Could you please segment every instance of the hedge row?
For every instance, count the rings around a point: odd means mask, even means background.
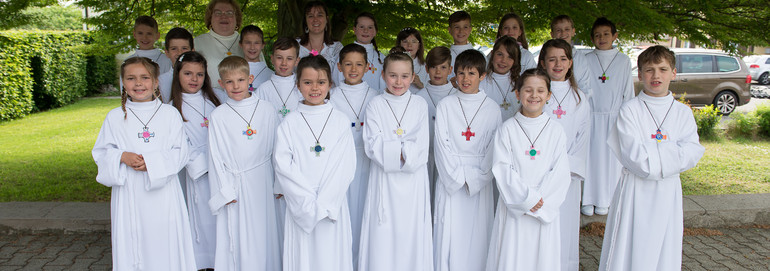
[[[114,56],[91,56],[84,53],[90,38],[88,32],[78,31],[5,31],[0,33],[0,93],[0,121],[23,117],[33,111],[50,109],[62,106],[72,102],[90,92],[97,91],[103,84],[116,84],[117,77]]]

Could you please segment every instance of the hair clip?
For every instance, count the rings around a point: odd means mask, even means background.
[[[180,55],[178,59],[178,62],[182,62],[185,55],[185,53],[184,53]]]
[[[319,55],[319,52],[314,49],[310,51],[310,55],[317,56]]]
[[[402,29],[401,32],[405,31],[414,30],[414,28],[410,27],[406,27]]]

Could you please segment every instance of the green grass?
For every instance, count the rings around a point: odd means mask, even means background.
[[[120,99],[101,98],[81,99],[74,104],[44,112],[36,113],[19,120],[0,123],[0,197],[0,201],[94,201],[101,202],[109,200],[110,189],[94,181],[97,171],[96,166],[91,156],[91,152],[102,123],[108,111],[120,105]]]
[[[102,202],[109,201],[110,189],[94,181],[97,170],[91,155],[91,151],[106,113],[120,104],[120,100],[112,98],[91,98],[81,100],[74,104],[57,109],[33,114],[23,119],[0,123],[0,202],[15,201],[79,201]],[[706,153],[697,167],[681,174],[684,193],[688,195],[770,193],[770,141],[762,140],[756,141],[744,139],[708,141],[701,142],[706,148]]]

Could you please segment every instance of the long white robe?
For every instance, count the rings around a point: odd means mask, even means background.
[[[493,164],[492,169],[500,192],[490,245],[486,270],[557,270],[561,267],[560,260],[560,233],[559,210],[569,187],[570,177],[566,146],[566,138],[561,125],[553,121],[547,121],[551,118],[544,113],[535,118],[529,118],[517,113],[513,118],[504,122],[497,132],[494,142]],[[527,135],[533,140],[540,133],[539,139],[533,144],[538,153],[533,160],[530,155],[530,143],[527,139]],[[533,213],[529,211],[541,198],[544,202],[541,208]],[[520,121],[526,134],[522,133],[522,128],[515,119]]]
[[[195,50],[203,55],[207,61],[207,72],[211,80],[212,84],[216,85],[220,77],[218,70],[219,63],[225,58],[231,55],[244,57],[243,49],[237,44],[240,39],[240,35],[237,31],[229,36],[222,36],[212,31],[210,31],[194,38]]]
[[[209,206],[213,214],[217,216],[216,270],[281,270],[281,261],[273,192],[274,176],[272,158],[275,134],[278,122],[272,105],[253,96],[240,101],[228,100],[212,112],[210,120],[209,135],[210,153],[209,180],[211,188],[211,198]],[[257,131],[253,136],[246,136],[247,123],[240,116],[248,121],[253,113],[255,118],[251,121],[251,128]],[[229,204],[233,199],[238,202]]]
[[[617,123],[613,127],[607,143],[624,167],[621,181],[615,192],[606,225],[599,270],[680,270],[682,266],[682,249],[683,217],[682,192],[679,174],[695,166],[706,150],[700,145],[695,122],[690,108],[676,101],[670,93],[664,97],[651,97],[642,92],[634,99],[625,103],[620,111]],[[654,138],[657,128],[656,122],[661,125],[660,129],[665,138],[659,142]],[[651,118],[650,110],[655,117],[655,121]],[[671,106],[668,117],[664,116]],[[649,112],[644,102],[649,106]]]
[[[149,102],[138,103],[126,101],[127,114],[120,108],[113,109],[107,114],[91,153],[99,171],[95,179],[100,183],[111,188],[111,229],[113,270],[192,270],[196,268],[189,220],[177,174],[184,166],[188,159],[188,146],[180,115],[176,109],[157,100]],[[143,156],[147,171],[136,171],[120,161],[123,152],[132,152]],[[147,124],[147,134],[143,134],[143,125],[134,114]]]
[[[301,104],[296,111],[288,115],[285,121],[280,124],[277,133],[274,159],[276,167],[276,177],[282,188],[287,204],[287,210],[283,258],[284,270],[291,271],[303,270],[332,271],[352,271],[352,240],[349,214],[346,193],[355,173],[355,148],[348,118],[328,102],[324,105],[312,106]],[[323,150],[319,152],[313,150],[317,143]]]
[[[590,142],[589,155],[592,159],[588,166],[588,170],[583,189],[582,205],[593,205],[599,207],[609,207],[612,195],[620,177],[621,165],[611,152],[606,142],[610,130],[616,122],[618,112],[623,102],[629,100],[634,97],[633,81],[631,77],[631,65],[628,57],[616,49],[609,50],[595,50],[586,54],[586,60],[592,82],[592,93],[588,95],[592,110],[592,128]],[[607,80],[603,83],[600,78],[603,73],[602,66],[606,71]]]
[[[429,77],[425,63],[420,63],[418,58],[416,56],[413,60],[413,67],[415,75],[415,76],[419,77],[420,82],[423,84],[423,88],[429,84],[430,77]],[[422,90],[423,89],[418,89],[414,84],[410,85],[410,90],[414,94],[419,94],[420,90]]]
[[[251,85],[255,91],[263,83],[271,79],[275,72],[269,68],[263,60],[259,62],[249,62],[250,75],[254,75],[254,79]]]
[[[385,271],[400,270],[423,271],[433,270],[432,252],[431,219],[427,167],[429,137],[427,104],[422,98],[407,92],[401,96],[395,96],[386,92],[374,98],[367,107],[363,137],[367,156],[371,159],[370,176],[362,227],[359,265],[358,270],[376,271],[381,270]],[[405,111],[405,116],[401,122],[401,128],[405,133],[400,137],[395,133],[399,127],[394,114],[400,118]],[[393,113],[386,102],[390,103]]]
[[[436,163],[438,170],[438,181],[436,187],[434,221],[434,270],[483,270],[486,264],[487,254],[494,216],[493,194],[492,153],[491,149],[496,129],[502,124],[498,106],[481,91],[475,94],[456,93],[441,101],[437,109],[435,141]],[[468,124],[465,117],[470,124],[472,134],[466,134]]]
[[[521,69],[520,73],[522,73],[528,69],[537,68],[538,63],[537,62],[534,58],[534,56],[529,50],[524,48],[523,46],[519,45],[520,49],[521,55],[520,63]]]
[[[184,174],[180,174],[181,179],[184,175],[185,181],[187,206],[192,228],[193,243],[196,259],[197,269],[214,268],[216,247],[216,217],[212,215],[208,203],[211,197],[208,173],[209,168],[208,123],[204,119],[204,114],[208,120],[212,111],[216,108],[213,103],[204,97],[201,90],[194,94],[182,93],[183,102],[182,106],[183,118],[187,120],[184,124],[184,129],[188,138],[189,150],[189,159],[185,167]]]
[[[586,55],[579,50],[578,50],[573,46],[572,50],[573,58],[573,75],[577,83],[580,90],[588,96],[592,93],[591,77],[587,63]]]
[[[520,105],[516,96],[514,89],[515,82],[511,82],[510,73],[502,74],[498,74],[494,72],[490,72],[485,79],[480,83],[480,88],[485,90],[489,98],[496,102],[500,109],[502,120],[505,121],[514,115],[519,111]],[[509,104],[507,109],[501,105],[505,102]]]
[[[159,89],[161,94],[162,102],[164,103],[168,103],[170,102],[171,90],[174,68],[173,70],[173,67],[167,72],[159,75]]]
[[[426,83],[422,90],[416,93],[416,95],[421,96],[427,103],[428,107],[429,129],[429,138],[430,142],[429,147],[428,165],[427,163],[431,200],[431,206],[433,206],[435,194],[436,181],[438,177],[434,154],[435,153],[434,148],[435,147],[434,140],[434,129],[436,117],[436,110],[437,106],[441,100],[459,91],[449,83],[438,86]]]
[[[356,159],[355,176],[349,187],[347,194],[352,233],[353,266],[357,268],[361,228],[367,190],[368,190],[370,161],[364,150],[363,135],[363,123],[366,114],[365,109],[369,102],[381,92],[371,88],[364,82],[356,85],[349,85],[343,83],[330,91],[330,103],[340,112],[347,116],[350,124],[348,126],[352,133],[355,145]],[[359,122],[359,128],[354,124]]]
[[[362,44],[357,42],[353,42],[362,46],[366,49],[369,66],[365,71],[363,79],[369,86],[376,90],[383,91],[386,86],[382,76],[383,65],[385,57],[383,54],[375,50],[373,44]]]
[[[334,41],[332,45],[328,45],[324,43],[322,50],[318,53],[322,56],[329,62],[330,66],[334,70],[338,61],[339,53],[344,46],[338,41]],[[310,55],[310,50],[300,44],[300,49],[298,55],[300,59],[309,55]],[[297,39],[298,43],[301,39]]]
[[[544,112],[550,116],[552,121],[556,121],[562,125],[567,139],[567,154],[569,159],[571,178],[567,195],[560,209],[561,235],[561,270],[579,270],[579,239],[580,217],[581,183],[585,178],[586,174],[591,123],[591,110],[587,96],[579,89],[577,95],[567,81],[551,81],[551,88],[552,94],[548,104],[544,108]],[[559,101],[561,101],[561,112],[559,108]]]

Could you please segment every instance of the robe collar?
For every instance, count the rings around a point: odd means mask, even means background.
[[[571,86],[569,80],[564,80],[566,81],[551,81],[551,85],[552,97],[552,99],[554,95],[558,95],[559,99],[560,98],[564,95],[566,91],[570,91]]]
[[[255,104],[258,100],[258,99],[255,94],[252,94],[251,96],[239,101],[236,101],[228,97],[227,102],[230,105],[236,107],[240,107],[249,106]]]
[[[365,44],[360,43],[357,41],[356,41],[353,43],[360,45],[366,49],[368,53],[374,50],[373,43]]]
[[[328,114],[330,110],[332,110],[333,106],[332,104],[327,101],[329,100],[324,100],[324,104],[322,105],[310,106],[300,102],[296,110],[301,113],[313,115],[314,114]]]
[[[387,101],[396,102],[407,102],[412,94],[410,90],[407,90],[404,94],[400,96],[396,96],[386,91],[383,92],[383,99],[384,97]]]
[[[202,98],[202,90],[200,90],[197,92],[192,94],[190,93],[182,92],[182,95],[183,99],[187,100],[192,99],[197,100]]]
[[[500,87],[506,87],[506,84],[511,85],[510,71],[504,74],[499,74],[492,71],[490,71],[489,76],[488,74],[489,80],[495,81],[491,83],[495,84],[496,83],[500,85]]]
[[[216,33],[212,30],[211,29],[208,33],[213,37],[218,39],[221,40],[226,40],[230,39],[237,38],[239,35],[238,31],[236,31],[231,35],[227,36],[223,36]]]
[[[271,76],[270,80],[274,81],[276,85],[281,84],[295,84],[296,82],[296,73],[292,73],[292,75],[285,77],[275,74]]]
[[[257,61],[259,62],[248,62],[250,68],[259,68],[266,67],[266,66],[265,62],[261,61]],[[258,69],[257,71],[259,71]]]
[[[527,117],[521,114],[520,110],[513,116],[523,125],[542,125],[547,121],[549,117],[544,113],[540,114],[538,117],[532,118]]]
[[[473,49],[474,49],[474,45],[469,42],[467,44],[463,45],[451,45],[450,50],[454,52],[459,55],[459,53],[460,53],[466,50]]]
[[[425,90],[429,92],[433,95],[437,95],[441,97],[443,97],[449,95],[454,89],[453,85],[448,81],[446,84],[440,85],[432,85],[429,81],[425,86]]]
[[[618,53],[618,49],[614,48],[613,49],[607,50],[603,50],[595,49],[594,52],[601,57],[611,57]]]
[[[351,85],[347,84],[343,80],[339,82],[339,86],[338,87],[342,90],[349,92],[365,92],[369,87],[368,83],[366,81],[362,81],[361,83],[355,85]]]
[[[161,100],[157,98],[153,100],[148,102],[134,102],[129,99],[126,101],[126,105],[125,105],[127,109],[140,110],[155,110],[158,106]]]
[[[639,99],[650,104],[656,104],[658,105],[663,104],[667,105],[671,103],[671,102],[674,98],[673,95],[671,91],[669,91],[667,95],[663,97],[655,97],[647,95],[644,91],[643,91],[638,94]]]
[[[483,100],[486,96],[485,91],[481,89],[476,93],[472,94],[468,94],[458,90],[455,94],[460,100],[472,102],[479,101]]]

